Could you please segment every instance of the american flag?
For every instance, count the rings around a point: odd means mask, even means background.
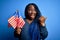
[[[15,30],[16,27],[21,28],[24,26],[25,22],[21,16],[19,18],[19,11],[16,11],[14,15],[10,18],[9,17],[8,22]]]

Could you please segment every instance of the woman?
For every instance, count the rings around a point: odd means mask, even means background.
[[[27,5],[25,9],[25,17],[27,18],[24,18],[25,24],[23,28],[22,29],[18,28],[15,29],[14,34],[15,37],[19,38],[19,40],[41,40],[42,39],[43,40],[47,37],[48,33],[47,29],[46,28],[45,22],[46,18],[41,15],[41,13],[38,8],[36,4],[32,3],[31,3]]]

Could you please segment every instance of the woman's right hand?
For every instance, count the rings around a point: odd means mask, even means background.
[[[20,35],[21,31],[21,29],[20,28],[16,28],[16,33]]]

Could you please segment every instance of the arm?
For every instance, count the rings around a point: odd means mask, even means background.
[[[48,32],[46,26],[41,26],[40,29],[40,35],[41,39],[43,39],[47,38],[48,34]]]
[[[40,35],[41,39],[45,39],[48,35],[48,32],[45,24],[45,20],[48,19],[43,16],[42,15],[39,19],[40,23],[39,21],[40,27]]]

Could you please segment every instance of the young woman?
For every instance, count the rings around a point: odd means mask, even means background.
[[[19,38],[19,40],[41,40],[42,39],[43,40],[47,37],[48,33],[48,31],[47,31],[45,22],[46,18],[45,17],[41,15],[41,13],[36,4],[32,3],[31,3],[27,5],[25,9],[25,17],[27,18],[24,18],[25,24],[23,28],[22,29],[18,28],[15,29],[14,34],[15,37]]]

